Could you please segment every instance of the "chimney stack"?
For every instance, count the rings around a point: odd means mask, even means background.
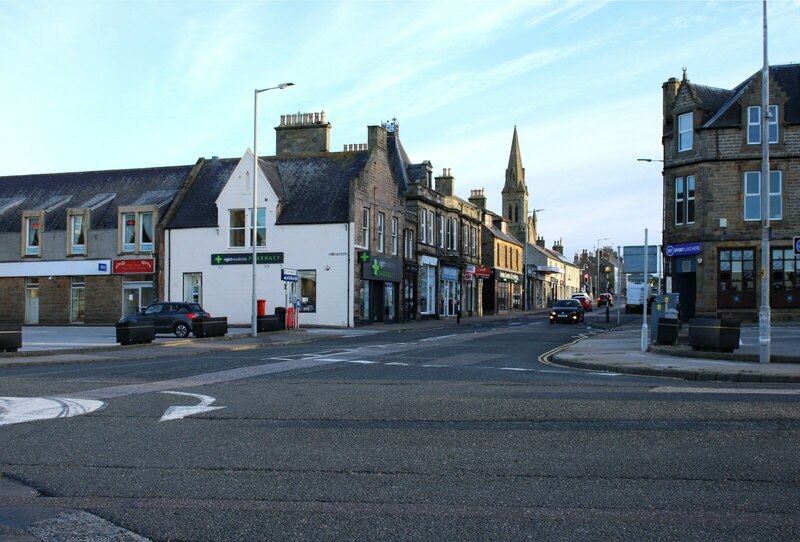
[[[554,242],[554,244],[552,248],[553,251],[563,255],[563,243],[561,239],[557,240],[559,241]]]
[[[482,188],[480,189],[475,189],[471,190],[470,195],[468,199],[469,202],[484,210],[486,209],[487,199],[485,194],[485,190]]]
[[[280,124],[276,129],[276,156],[290,156],[326,152],[330,152],[330,135],[331,125],[326,122],[326,116],[324,111],[317,113],[301,113],[284,115],[280,115]]]
[[[668,127],[672,125],[672,110],[674,106],[680,86],[680,82],[677,78],[673,77],[666,82],[662,84],[662,89],[663,109],[662,113],[663,123],[663,131],[665,134],[668,130]]]
[[[435,178],[435,190],[440,193],[446,196],[454,196],[454,177],[452,176],[450,168],[444,168],[442,175]]]

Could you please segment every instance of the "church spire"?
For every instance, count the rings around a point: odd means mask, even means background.
[[[522,166],[522,162],[516,125],[514,129],[509,159],[508,166],[506,173],[506,180],[503,192],[515,192],[519,191],[524,192],[527,196],[527,188],[525,182],[525,172]]]

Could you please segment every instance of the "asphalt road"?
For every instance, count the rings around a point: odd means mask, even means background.
[[[588,326],[549,325],[539,317],[498,322],[380,334],[369,330],[338,338],[321,338],[313,343],[189,358],[0,370],[0,397],[55,397],[104,402],[104,408],[80,416],[0,425],[0,471],[40,492],[36,506],[83,509],[153,541],[308,540],[792,540],[800,539],[800,470],[797,447],[800,437],[798,386],[714,385],[568,369],[540,362],[541,355],[593,331]],[[199,405],[218,409],[161,421],[171,407]],[[4,498],[0,506],[31,505],[31,500]],[[58,540],[70,540],[66,527]]]

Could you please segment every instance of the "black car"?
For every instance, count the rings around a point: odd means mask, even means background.
[[[612,294],[608,293],[602,293],[598,295],[597,307],[606,305],[609,306],[613,306],[613,298]]]
[[[119,322],[154,322],[156,334],[173,334],[180,338],[187,337],[192,331],[192,323],[195,319],[212,316],[197,303],[177,302],[157,302],[149,305],[137,313],[123,317]]]
[[[549,316],[549,320],[551,324],[559,322],[564,322],[579,323],[584,321],[584,309],[579,299],[567,299],[557,300],[551,308]]]

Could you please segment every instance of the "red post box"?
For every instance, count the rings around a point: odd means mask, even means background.
[[[266,300],[262,299],[258,299],[257,302],[257,315],[260,316],[266,316]]]

